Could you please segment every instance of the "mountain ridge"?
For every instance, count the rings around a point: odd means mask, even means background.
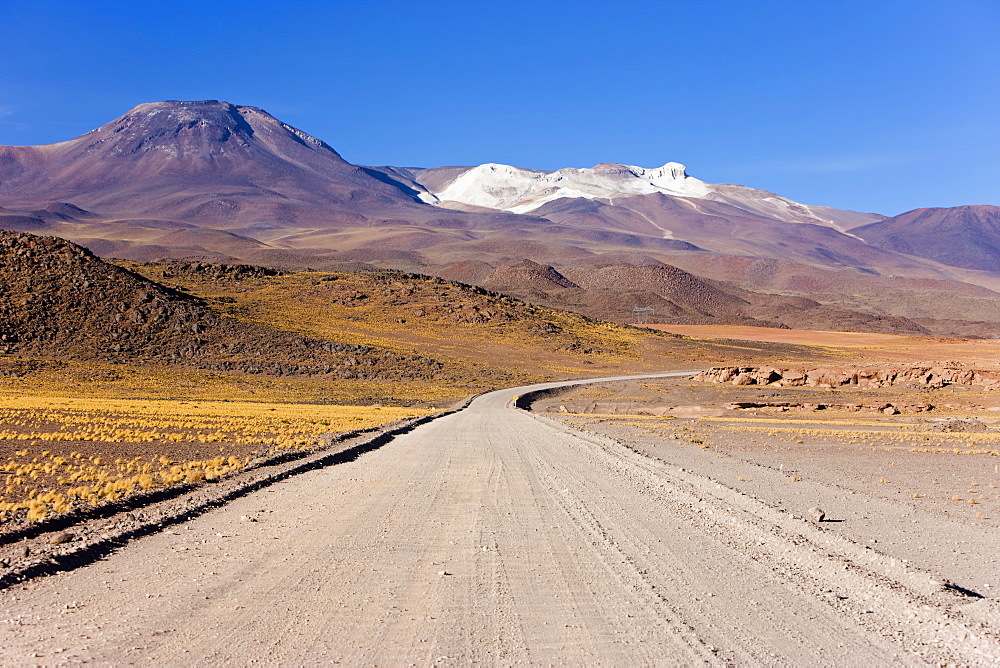
[[[1000,286],[1000,274],[992,264],[969,266],[951,258],[877,239],[873,230],[886,229],[905,239],[910,220],[801,204],[770,192],[733,184],[708,184],[689,176],[684,165],[672,162],[650,169],[614,163],[549,172],[499,165],[424,168],[372,167],[351,164],[325,142],[279,120],[259,108],[208,100],[143,103],[116,119],[77,138],[40,147],[0,147],[0,228],[63,237],[98,250],[102,255],[142,261],[165,259],[259,264],[288,269],[374,266],[430,275],[462,262],[485,263],[461,271],[492,274],[493,283],[546,279],[553,290],[583,290],[559,285],[558,275],[577,285],[587,285],[575,272],[595,267],[658,264],[677,266],[701,278],[733,282],[755,293],[754,308],[784,317],[791,297],[825,304],[823,323],[837,327],[836,306],[843,312],[867,311],[866,322],[883,314],[934,320],[946,287],[928,297],[915,282],[930,279],[937,284]],[[947,320],[984,323],[932,325],[927,331],[993,333],[988,295],[962,297],[963,310],[949,306]],[[855,281],[869,276],[872,294],[908,283],[895,302],[880,298],[878,310],[835,288]],[[581,308],[608,318],[628,294],[628,286],[601,288],[602,300],[578,299]],[[745,263],[747,259],[795,264],[783,275],[801,277],[794,286],[780,280],[772,286]],[[962,235],[975,238],[975,224],[937,244],[959,248]],[[437,196],[460,191],[465,203]],[[760,305],[769,298],[776,304],[771,312]],[[695,313],[678,305],[677,313]]]
[[[662,166],[651,168],[615,163],[602,163],[590,168],[564,168],[552,171],[526,169],[498,163],[488,163],[471,167],[406,168],[387,167],[399,176],[413,180],[409,187],[422,187],[426,194],[424,199],[433,203],[455,203],[525,213],[534,211],[548,203],[562,199],[607,199],[624,196],[659,194],[696,200],[716,201],[744,209],[750,214],[765,215],[787,222],[806,222],[830,226],[841,231],[883,219],[881,215],[805,205],[780,196],[772,192],[735,184],[710,184],[688,175],[686,166],[677,162],[668,162]]]
[[[886,250],[901,252],[937,261],[948,265],[975,270],[1000,271],[1000,206],[984,205],[965,205],[948,208],[920,208],[874,223],[858,227],[854,231],[868,243]]]

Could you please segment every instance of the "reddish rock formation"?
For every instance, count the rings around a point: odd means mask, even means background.
[[[885,367],[818,367],[810,369],[780,369],[768,367],[732,367],[714,367],[695,376],[695,380],[714,383],[729,383],[740,386],[755,385],[826,387],[854,386],[861,388],[877,388],[906,385],[928,388],[939,388],[951,385],[974,386],[989,390],[1000,390],[1000,371],[982,370],[937,366],[907,367],[903,368]]]

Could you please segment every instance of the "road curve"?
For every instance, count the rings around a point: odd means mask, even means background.
[[[0,660],[3,664],[80,662],[159,664],[223,663],[490,664],[782,663],[799,665],[993,663],[1000,658],[996,629],[964,612],[968,603],[929,578],[707,479],[640,455],[614,441],[583,434],[509,405],[513,397],[531,387],[484,394],[461,412],[428,423],[357,460],[293,477],[166,532],[140,539],[102,561],[0,592]]]

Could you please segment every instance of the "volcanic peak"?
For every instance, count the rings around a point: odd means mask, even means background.
[[[81,140],[98,138],[87,146],[88,153],[98,150],[106,143],[114,154],[124,156],[159,151],[176,156],[211,156],[222,155],[236,146],[246,147],[257,132],[265,134],[283,133],[304,146],[336,152],[324,142],[280,121],[258,107],[235,105],[229,102],[213,100],[197,101],[171,101],[139,104],[121,117],[84,135]]]
[[[73,140],[46,146],[0,147],[0,205],[26,210],[51,201],[66,202],[116,218],[151,218],[237,227],[261,222],[288,225],[351,219],[389,211],[394,219],[406,217],[399,209],[413,210],[415,196],[374,178],[345,160],[328,144],[271,116],[263,109],[214,100],[153,102],[138,105],[120,117]]]

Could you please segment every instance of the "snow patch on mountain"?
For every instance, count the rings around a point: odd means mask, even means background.
[[[426,189],[441,203],[451,202],[512,212],[521,214],[533,211],[547,203],[562,198],[609,199],[626,196],[660,194],[687,200],[707,200],[731,205],[755,215],[791,222],[811,223],[832,227],[843,232],[855,226],[878,220],[881,216],[804,205],[770,192],[732,184],[710,184],[688,175],[684,164],[669,162],[659,168],[649,168],[605,162],[592,168],[566,168],[551,172],[526,169],[495,163],[489,163],[460,170],[455,177]],[[420,197],[424,202],[433,203],[430,197]],[[425,181],[418,174],[417,181]]]
[[[490,163],[471,168],[456,178],[441,191],[434,193],[440,201],[451,201],[525,214],[551,201],[562,198],[582,198],[593,199],[617,196],[660,193],[684,197],[703,197],[709,193],[707,184],[686,175],[684,164],[671,162],[654,169],[610,163],[601,164],[589,169],[566,168],[551,172],[524,169],[495,163]]]

